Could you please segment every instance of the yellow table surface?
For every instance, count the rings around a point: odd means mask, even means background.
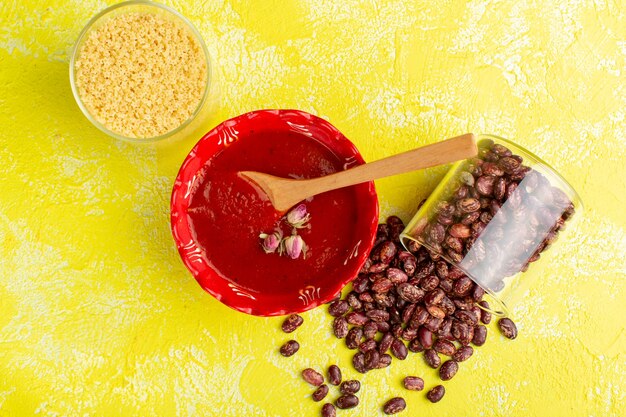
[[[167,1],[196,24],[207,43],[214,62],[213,111],[194,134],[174,145],[135,146],[108,138],[86,121],[73,100],[68,80],[68,57],[74,41],[86,21],[110,1],[8,1],[0,4],[0,416],[204,415],[209,416],[318,416],[321,405],[310,400],[311,388],[298,377],[301,369],[339,363],[347,377],[357,377],[363,382],[359,408],[337,414],[344,417],[382,415],[381,406],[391,396],[405,395],[409,407],[403,416],[626,416],[626,4],[622,1],[471,1],[219,1]],[[298,108],[328,119],[357,144],[367,161],[469,131],[492,133],[515,140],[547,160],[578,189],[586,206],[583,220],[551,250],[548,259],[533,270],[539,277],[536,287],[512,309],[520,332],[515,342],[502,338],[492,322],[487,342],[447,385],[444,401],[432,406],[423,395],[400,388],[405,374],[423,375],[429,389],[438,379],[417,354],[382,371],[359,375],[350,367],[350,352],[330,332],[331,321],[324,308],[305,313],[305,324],[295,335],[303,347],[294,357],[285,360],[276,349],[290,337],[280,332],[280,318],[258,318],[235,312],[205,293],[182,265],[170,234],[168,206],[172,183],[183,158],[203,133],[226,118],[259,108]],[[432,190],[445,171],[445,167],[377,181],[382,217],[397,213],[408,221],[420,200]]]

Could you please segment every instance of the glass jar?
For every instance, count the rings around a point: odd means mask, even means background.
[[[401,235],[401,241],[408,250],[415,251],[422,244],[435,257],[441,257],[458,268],[494,298],[489,308],[492,313],[502,316],[508,315],[508,303],[523,281],[527,281],[528,274],[524,274],[532,264],[541,258],[541,254],[553,244],[575,214],[579,216],[582,209],[581,199],[571,185],[551,167],[529,151],[505,139],[489,135],[480,135],[478,139],[479,157],[455,163],[434,191],[418,210]]]

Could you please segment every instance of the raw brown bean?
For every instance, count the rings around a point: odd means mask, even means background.
[[[480,203],[477,199],[473,198],[463,198],[457,202],[457,206],[461,213],[471,213],[476,211],[480,209]],[[443,235],[441,239],[439,242],[443,241]],[[441,226],[442,232],[443,230],[443,226]]]
[[[300,316],[296,314],[292,314],[285,319],[281,327],[283,332],[287,333],[291,333],[301,326],[303,322],[303,318]]]
[[[390,268],[386,271],[386,275],[392,284],[396,284],[396,285],[407,281],[408,279],[408,275],[403,271],[397,268]]]
[[[485,290],[480,286],[476,284],[475,284],[471,292],[471,298],[476,302],[480,302],[484,296],[485,294]]]
[[[442,201],[438,203],[437,210],[440,214],[442,214],[446,216],[451,216],[454,214],[455,210],[454,206],[449,203],[450,202],[444,201]]]
[[[394,336],[390,333],[385,333],[381,339],[381,340],[378,347],[379,353],[383,354],[387,352],[387,351],[391,346],[392,343],[394,339]]]
[[[449,272],[448,264],[444,261],[437,261],[435,265],[436,274],[440,279],[444,279],[448,278]],[[459,239],[453,238],[454,239],[458,240]],[[447,244],[447,239],[446,242]]]
[[[496,153],[489,151],[487,152],[486,152],[484,156],[484,160],[487,162],[497,162],[499,159],[499,157]]]
[[[441,380],[446,381],[452,379],[456,374],[458,370],[458,363],[453,360],[448,360],[442,364],[439,370],[439,375]]]
[[[403,330],[401,337],[401,339],[405,340],[405,341],[409,342],[411,341],[417,337],[417,329],[413,329],[408,327]]]
[[[379,353],[376,349],[373,349],[366,352],[364,358],[364,362],[365,366],[368,370],[375,369],[377,366],[380,358],[380,354]]]
[[[466,185],[459,187],[454,193],[454,198],[458,200],[467,197],[469,190],[469,189]]]
[[[393,216],[389,216],[386,220],[386,224],[390,227],[397,225],[399,225],[402,227],[404,227],[404,223],[403,222],[398,216],[392,215]]]
[[[452,300],[446,296],[441,300],[439,307],[444,311],[446,315],[452,315],[456,309],[456,308]]]
[[[408,353],[407,349],[405,345],[400,339],[396,338],[394,338],[391,345],[390,350],[391,348],[391,353],[398,359],[402,360],[406,359]]]
[[[330,403],[326,403],[322,408],[321,416],[324,417],[336,417],[336,410],[334,405]]]
[[[415,272],[416,266],[417,264],[415,259],[414,258],[412,259],[408,259],[403,262],[402,267],[408,276],[413,276]],[[416,243],[413,241],[411,241],[411,243]]]
[[[443,397],[445,394],[445,388],[441,385],[437,385],[428,392],[426,396],[429,401],[433,403],[439,402]]]
[[[470,346],[462,346],[456,351],[452,357],[455,361],[460,362],[464,361],[468,359],[472,356],[473,352],[473,348]]]
[[[478,323],[478,319],[474,313],[474,312],[466,310],[460,310],[456,312],[454,316],[462,322],[472,326],[476,325]]]
[[[379,309],[374,309],[367,312],[366,315],[368,318],[376,322],[387,321],[388,321],[390,317],[389,312]]]
[[[459,253],[452,250],[448,250],[446,253],[452,262],[457,263],[461,263],[464,257],[462,253]],[[466,242],[466,247],[471,247],[471,244],[467,243]]]
[[[361,328],[357,327],[353,327],[353,328],[349,330],[347,335],[346,338],[346,346],[350,349],[355,349],[359,346],[361,339],[363,336],[363,331]]]
[[[520,166],[520,162],[516,159],[511,157],[503,157],[505,158],[501,158],[498,162],[498,164],[502,169],[503,171],[510,174],[517,171],[518,170]]]
[[[462,277],[455,281],[453,288],[454,293],[459,296],[464,296],[468,294],[472,289],[473,285],[473,281],[470,278],[466,277]]]
[[[416,328],[425,323],[428,319],[430,315],[423,305],[418,305],[416,308],[415,312],[409,323],[410,327],[415,328]]]
[[[380,278],[373,282],[371,286],[371,290],[375,293],[386,293],[393,287],[393,283],[387,278]]]
[[[490,212],[486,211],[485,211],[481,213],[480,217],[480,221],[486,224],[490,222],[493,218],[493,216]],[[486,207],[482,207],[485,208],[489,206],[489,202]]]
[[[442,290],[447,293],[448,293],[452,292],[454,281],[453,281],[450,279],[442,279],[444,280],[440,280],[439,287]]]
[[[302,376],[304,380],[310,384],[315,386],[319,386],[323,384],[324,379],[322,375],[318,372],[311,368],[307,368],[302,371]]]
[[[285,357],[289,357],[296,353],[299,349],[300,346],[298,342],[294,340],[290,340],[281,346],[280,350],[280,354]]]
[[[380,369],[388,366],[391,364],[392,358],[389,354],[381,354],[379,360],[378,364],[376,368]]]
[[[359,402],[358,398],[354,395],[350,394],[346,394],[341,396],[335,401],[335,404],[338,408],[343,409],[348,409],[356,407],[359,403]]]
[[[479,219],[481,213],[479,211],[475,211],[467,214],[462,218],[461,223],[469,226],[475,222]]]
[[[338,300],[331,303],[329,307],[328,311],[331,316],[336,317],[341,316],[347,313],[350,307],[348,303],[346,301],[342,300]]]
[[[427,276],[432,274],[435,268],[435,263],[431,261],[425,261],[427,262],[423,262],[419,263],[415,273],[415,277],[419,279],[421,279]]]
[[[485,324],[489,324],[491,321],[492,317],[490,312],[485,310],[486,309],[488,310],[490,307],[487,301],[480,301],[478,304],[484,308],[481,312],[481,322]]]
[[[400,397],[394,397],[386,402],[383,407],[384,413],[388,415],[396,414],[402,411],[406,408],[406,403],[404,399]]]
[[[375,293],[373,296],[374,302],[381,308],[388,308],[392,306],[393,304],[393,294],[384,293],[386,294]]]
[[[424,349],[430,349],[433,345],[433,334],[430,330],[423,326],[422,326],[418,329],[417,338],[417,339],[421,345]]]
[[[359,295],[359,299],[364,303],[364,308],[367,309],[367,303],[373,303],[374,301],[373,295],[370,292],[366,291],[360,294]]]
[[[344,317],[337,317],[334,319],[333,326],[333,331],[335,336],[340,339],[345,337],[348,333],[348,323]]]
[[[390,328],[390,324],[387,322],[378,322],[376,323],[378,330],[378,332],[383,333],[383,334],[389,332]]]
[[[433,349],[437,352],[447,356],[453,356],[456,351],[456,348],[454,344],[449,341],[441,339],[437,339],[433,345]]]
[[[358,372],[362,373],[366,373],[367,369],[365,365],[365,357],[363,353],[361,352],[357,352],[353,357],[352,362],[353,366]]]
[[[431,368],[435,369],[439,367],[441,363],[441,360],[437,353],[432,349],[428,349],[424,351],[424,358],[426,362]]]
[[[376,341],[373,339],[368,339],[361,343],[358,348],[359,351],[365,353],[371,350],[376,349],[377,345]]]
[[[424,292],[422,289],[408,283],[402,283],[397,286],[396,290],[399,296],[406,301],[410,303],[414,303],[420,301],[424,296]]]
[[[415,312],[417,305],[418,304],[412,303],[410,304],[409,304],[403,309],[401,317],[403,323],[408,323]]]
[[[500,156],[507,156],[507,157],[512,155],[512,152],[506,147],[502,145],[493,143],[491,146],[491,151],[495,153]]]
[[[436,336],[441,339],[451,341],[455,339],[453,337],[451,333],[452,318],[448,317],[444,319],[444,320],[438,331],[436,332]]]
[[[414,253],[417,253],[421,247],[421,246],[418,242],[414,240],[410,240],[408,244],[408,250]]]
[[[472,343],[477,346],[481,346],[485,343],[487,336],[487,329],[485,326],[479,325],[474,327],[474,334],[472,339]]]
[[[452,325],[451,329],[451,333],[454,338],[462,344],[465,345],[469,344],[472,338],[470,337],[469,330],[469,326],[463,322],[455,321]],[[458,310],[457,313],[458,315]]]
[[[336,365],[331,365],[328,370],[328,379],[329,383],[336,386],[340,384],[342,380],[342,374],[340,368]]]
[[[410,352],[418,353],[422,352],[425,350],[417,338],[415,339],[413,339],[408,345],[408,350],[412,351]]]
[[[428,292],[424,297],[424,303],[427,305],[437,305],[443,298],[446,294],[440,289],[438,288]]]
[[[433,305],[429,305],[428,307],[427,305],[427,310],[433,317],[442,319],[446,317],[446,313],[440,307]]]
[[[349,312],[345,317],[345,321],[350,324],[358,326],[362,326],[368,321],[369,321],[368,317],[364,314],[359,312]]]
[[[367,290],[369,286],[369,280],[367,275],[365,274],[360,274],[352,282],[353,290],[356,293],[361,293]]]
[[[506,337],[510,339],[515,339],[518,332],[515,323],[511,320],[507,318],[502,318],[498,320],[498,325],[502,334]]]
[[[432,317],[432,316],[422,325],[432,332],[434,332],[438,331],[440,327],[443,322],[443,318]]]
[[[386,241],[382,243],[380,251],[380,261],[384,264],[389,264],[396,254],[397,252],[397,248],[395,244],[391,241]]]
[[[422,378],[414,376],[408,376],[404,378],[403,383],[404,386],[406,390],[420,391],[424,389],[424,381]]]
[[[358,297],[357,293],[353,292],[350,292],[346,298],[346,300],[351,308],[356,311],[358,311],[362,308],[362,304]]]
[[[451,236],[456,238],[463,239],[467,238],[471,236],[471,229],[466,225],[461,223],[457,223],[452,225],[448,231]]]
[[[485,162],[481,167],[484,175],[486,175],[494,177],[500,177],[504,175],[504,171],[498,164],[491,162]]]
[[[432,242],[440,243],[444,240],[445,236],[445,230],[444,226],[438,223],[435,223],[430,225],[427,229],[428,236]]]
[[[327,395],[329,391],[328,385],[324,384],[320,386],[313,392],[312,397],[314,401],[318,402],[324,399]]]
[[[356,394],[360,389],[361,385],[359,381],[357,380],[349,380],[342,382],[340,385],[340,392],[343,394]]]
[[[451,217],[447,217],[441,214],[440,213],[437,217],[437,222],[442,225],[446,226],[450,225],[454,223],[454,219],[451,215]]]
[[[400,338],[404,329],[403,328],[400,324],[394,324],[389,332],[396,338]]]
[[[363,335],[365,339],[373,339],[378,331],[378,327],[376,323],[377,322],[370,321],[363,326]]]
[[[493,194],[496,199],[501,200],[504,198],[506,191],[506,187],[507,183],[505,179],[506,178],[500,177],[494,183],[493,190]]]
[[[420,287],[425,291],[428,292],[433,290],[437,288],[439,284],[439,278],[433,274],[422,279],[420,283]]]
[[[392,307],[388,309],[389,311],[389,322],[393,324],[399,324],[401,321],[401,316],[399,311],[397,307]]]
[[[488,197],[492,195],[496,178],[492,176],[483,175],[476,180],[475,188],[478,192],[480,194]]]

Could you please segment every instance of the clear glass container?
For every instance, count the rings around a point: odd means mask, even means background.
[[[101,131],[114,138],[135,143],[148,143],[166,139],[176,139],[183,136],[185,132],[192,130],[196,126],[191,126],[195,120],[200,120],[207,110],[207,98],[210,90],[211,70],[210,56],[202,36],[189,20],[175,10],[165,5],[150,1],[142,0],[131,0],[112,5],[96,15],[89,21],[80,34],[73,49],[70,64],[70,83],[74,97],[80,109],[87,119]],[[75,66],[84,42],[94,30],[98,29],[101,25],[109,19],[126,13],[142,13],[155,14],[161,17],[175,22],[188,30],[190,35],[196,40],[203,50],[206,63],[206,83],[202,97],[196,108],[189,118],[177,127],[159,136],[141,138],[125,136],[111,130],[98,121],[87,108],[81,98],[76,82],[76,75]]]
[[[508,315],[508,303],[520,289],[521,284],[530,282],[531,274],[525,273],[556,240],[573,217],[579,217],[582,210],[581,199],[569,183],[545,162],[527,150],[506,139],[489,135],[478,136],[479,156],[475,158],[455,163],[440,183],[411,220],[401,235],[401,241],[408,250],[414,250],[421,245],[427,248],[435,257],[439,256],[458,268],[479,285],[492,297],[489,311],[500,316]]]

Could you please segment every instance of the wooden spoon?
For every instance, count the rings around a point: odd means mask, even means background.
[[[463,135],[425,146],[359,166],[325,176],[311,179],[290,179],[278,177],[263,173],[251,171],[242,171],[238,174],[250,179],[264,191],[277,211],[285,212],[299,202],[309,197],[328,191],[377,179],[449,163],[476,156],[478,152],[474,133],[468,133]]]

